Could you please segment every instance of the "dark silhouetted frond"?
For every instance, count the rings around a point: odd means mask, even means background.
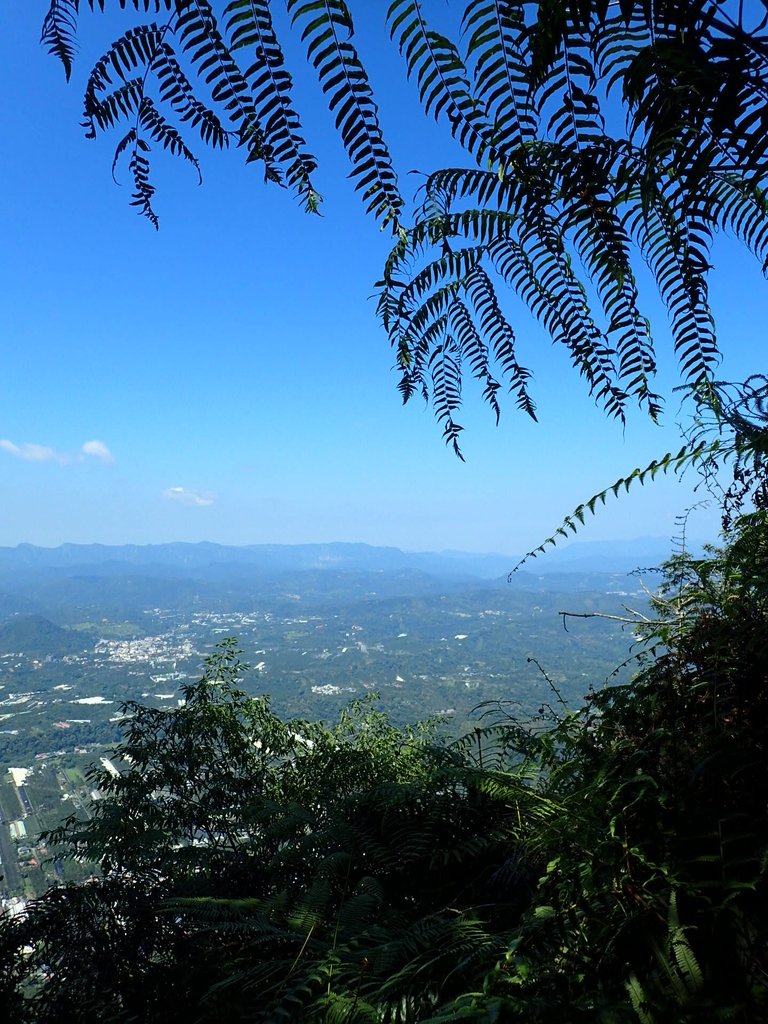
[[[427,27],[420,0],[395,0],[390,5],[388,16],[391,36],[397,40],[399,50],[405,61],[409,78],[415,76],[423,109],[437,119],[443,116],[448,120],[454,137],[480,163],[484,157],[494,158],[492,130],[482,114],[480,106],[472,94],[466,70],[456,45],[444,35]]]
[[[229,143],[229,136],[216,113],[199,100],[189,79],[179,64],[177,57],[171,46],[163,39],[159,43],[150,68],[157,81],[160,100],[168,105],[179,115],[180,119],[197,129],[203,142],[214,147],[225,148]]]
[[[198,75],[209,91],[214,102],[221,107],[237,132],[238,142],[246,151],[246,162],[263,162],[265,180],[282,183],[282,176],[272,147],[253,101],[249,84],[222,36],[212,4],[207,0],[184,0],[175,23],[175,32],[178,37],[183,51],[191,61]]]
[[[320,198],[312,183],[312,175],[316,168],[316,160],[304,150],[305,142],[301,134],[300,121],[292,102],[292,78],[286,68],[283,53],[274,31],[268,0],[232,0],[225,9],[231,53],[246,49],[249,65],[243,73],[250,85],[259,120],[272,148],[275,159],[285,165],[286,182],[297,191],[307,211],[313,212],[317,210]]]
[[[131,200],[131,206],[148,219],[157,230],[159,223],[158,218],[152,206],[152,200],[156,190],[149,179],[150,167],[148,155],[150,148],[147,142],[140,138],[136,138],[129,164],[129,169],[133,178],[134,189]]]
[[[365,69],[351,41],[354,26],[347,6],[342,0],[288,0],[288,9],[295,23],[301,25],[302,38],[306,45],[308,58],[316,71],[345,148],[353,165],[351,176],[368,209],[380,222],[396,231],[400,221],[403,204],[397,185],[397,179],[378,119],[378,109]]]
[[[492,128],[492,146],[501,156],[536,138],[538,121],[530,100],[531,96],[524,52],[525,21],[522,4],[503,2],[499,0],[471,0],[463,14],[463,29],[470,34],[467,46],[468,58],[473,61],[474,85],[477,102],[482,104]]]
[[[198,180],[202,181],[198,161],[186,145],[178,130],[168,123],[149,97],[145,96],[142,101],[138,118],[140,128],[152,139],[160,144],[174,155],[182,157],[193,165],[198,174]]]
[[[41,34],[41,42],[47,48],[48,52],[57,57],[62,63],[67,81],[71,76],[72,68],[77,45],[76,39],[79,4],[79,0],[51,0],[50,6],[43,23]]]
[[[93,67],[86,86],[83,115],[87,138],[95,138],[97,129],[103,131],[112,127],[123,117],[137,113],[144,93],[146,69],[155,58],[162,43],[165,32],[163,27],[153,23],[129,30],[111,45],[109,49]],[[120,83],[111,91],[107,90],[116,83]]]
[[[409,227],[365,60],[353,43],[352,5],[343,0],[286,0],[287,14],[300,34],[351,163],[351,177],[370,215],[393,231],[394,244],[379,285],[378,311],[396,355],[403,399],[419,394],[432,403],[451,443],[458,447],[455,419],[464,371],[476,376],[497,419],[507,387],[519,408],[532,415],[527,370],[516,363],[514,339],[522,330],[506,311],[502,285],[510,286],[556,343],[565,347],[588,392],[610,417],[623,422],[633,402],[657,419],[663,405],[654,388],[656,349],[641,300],[639,263],[648,265],[670,318],[673,343],[683,381],[699,388],[711,383],[719,352],[708,296],[710,253],[718,232],[730,231],[751,250],[768,277],[768,58],[765,5],[707,0],[467,0],[453,7],[430,0],[391,0],[382,9],[382,35],[394,41],[426,115],[446,125],[471,167],[428,168]],[[236,140],[248,161],[262,164],[266,179],[289,186],[308,212],[318,209],[314,158],[307,150],[279,21],[270,0],[118,0],[129,18],[166,12],[156,23],[132,24],[96,64],[86,86],[84,119],[87,135],[121,127],[115,158],[128,153],[135,185],[132,202],[153,218],[147,159],[150,144],[198,165],[184,138],[192,127],[206,145],[221,148]],[[81,0],[48,0],[42,42],[71,75]],[[105,0],[86,0],[91,9],[107,12]]]
[[[473,306],[480,329],[487,340],[487,345],[504,378],[508,383],[509,390],[516,395],[516,405],[535,421],[535,406],[528,393],[527,382],[530,378],[531,372],[517,362],[515,351],[515,335],[500,307],[492,280],[479,264],[471,270],[464,280],[463,287]],[[491,405],[495,406],[495,390],[487,398]],[[479,352],[475,351],[475,360],[479,358]]]

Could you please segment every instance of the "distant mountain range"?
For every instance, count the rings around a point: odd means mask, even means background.
[[[149,624],[159,609],[190,616],[201,610],[231,612],[267,607],[277,615],[293,615],[300,600],[303,613],[328,613],[330,609],[386,601],[459,600],[463,592],[471,602],[517,600],[516,594],[626,593],[638,588],[626,575],[636,568],[655,568],[667,558],[668,543],[655,537],[629,542],[574,543],[530,561],[508,581],[508,574],[519,560],[512,556],[458,552],[406,552],[396,548],[348,543],[234,546],[180,543],[141,546],[65,545],[52,549],[28,545],[0,548],[0,648],[8,651],[33,650],[60,656],[81,648],[88,638],[57,629],[105,620]],[[644,582],[653,588],[652,575]]]
[[[408,552],[392,547],[378,547],[360,543],[228,546],[204,542],[114,546],[66,544],[52,549],[23,543],[16,547],[0,547],[0,579],[7,581],[30,578],[82,575],[115,576],[134,574],[145,576],[196,576],[202,569],[208,574],[227,576],[243,572],[273,575],[287,573],[330,570],[346,572],[392,572],[415,571],[440,577],[492,579],[507,575],[517,562],[519,557],[496,554],[477,554],[453,551],[433,552]],[[656,567],[669,556],[670,543],[664,538],[644,537],[628,541],[577,542],[551,551],[526,564],[525,572],[538,576],[553,573],[627,572],[635,568]]]

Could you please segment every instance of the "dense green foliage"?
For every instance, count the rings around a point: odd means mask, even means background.
[[[476,377],[497,417],[504,389],[523,412],[535,417],[529,370],[518,361],[515,329],[504,309],[503,294],[509,289],[567,352],[591,393],[609,416],[623,418],[631,398],[656,418],[662,402],[653,389],[656,362],[650,326],[640,307],[638,264],[648,265],[667,309],[683,382],[697,390],[710,381],[718,353],[707,285],[713,236],[722,229],[742,240],[764,268],[768,257],[768,207],[765,196],[767,43],[764,5],[724,0],[467,0],[456,10],[432,0],[392,0],[388,6],[332,0],[287,0],[284,10],[263,0],[119,0],[132,13],[91,71],[85,89],[83,118],[88,137],[117,129],[115,165],[126,160],[133,183],[133,205],[157,226],[150,162],[160,148],[199,168],[190,137],[214,148],[238,145],[269,181],[289,187],[309,212],[320,204],[286,56],[298,40],[315,73],[352,166],[351,176],[368,212],[394,236],[379,288],[379,313],[396,354],[402,395],[431,397],[447,443],[459,451],[462,376]],[[380,118],[377,97],[355,43],[353,18],[368,18],[381,12],[380,41],[396,45],[425,115],[443,122],[471,166],[428,169],[412,215],[408,215]],[[77,46],[78,18],[85,6],[105,12],[105,0],[51,0],[42,41],[71,74]]]
[[[353,999],[356,991],[391,987],[393,1003],[405,999],[424,1010],[434,1004],[441,990],[457,996],[469,982],[469,967],[479,956],[489,967],[504,949],[477,918],[477,907],[499,902],[494,914],[525,903],[528,885],[499,884],[493,877],[498,864],[514,858],[509,842],[516,814],[501,793],[493,793],[467,760],[431,742],[428,733],[400,731],[364,705],[353,706],[334,729],[304,722],[281,723],[262,700],[249,699],[234,686],[238,666],[230,643],[211,660],[206,678],[186,691],[187,705],[169,713],[137,705],[117,761],[130,768],[118,779],[99,771],[94,778],[108,797],[87,827],[75,821],[55,840],[70,840],[74,855],[101,862],[102,877],[85,886],[54,889],[5,940],[36,948],[15,962],[27,975],[47,974],[30,1019],[188,1020],[219,1019],[224,1004],[234,1019],[300,1019],[301,1008]],[[450,965],[451,983],[440,977],[438,962]],[[464,971],[454,959],[461,950],[469,963]]]
[[[89,1021],[456,1021],[755,1021],[768,1015],[768,914],[766,882],[768,759],[768,552],[764,512],[739,520],[724,549],[697,560],[683,554],[669,564],[648,637],[647,663],[630,684],[598,690],[580,711],[543,707],[539,720],[520,723],[499,705],[462,742],[443,744],[427,729],[395,729],[371,703],[353,704],[334,727],[277,718],[266,704],[239,691],[237,653],[231,640],[217,650],[202,681],[187,688],[185,706],[167,712],[136,704],[116,756],[122,775],[96,770],[94,780],[107,795],[88,824],[73,820],[53,840],[69,844],[71,856],[99,862],[100,874],[84,885],[60,885],[0,930],[4,993],[18,1022]]]

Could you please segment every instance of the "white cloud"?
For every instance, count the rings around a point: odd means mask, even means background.
[[[86,441],[76,453],[58,451],[48,446],[32,443],[17,444],[8,439],[0,439],[0,450],[4,451],[14,457],[22,460],[36,462],[55,462],[66,465],[85,461],[86,456],[92,457],[105,464],[114,463],[114,457],[104,442],[97,440]]]
[[[21,445],[17,445],[9,440],[5,439],[0,439],[0,448],[10,454],[17,458],[29,461],[45,461],[60,460],[62,457],[49,447],[31,443],[26,443]]]
[[[102,441],[94,439],[86,442],[82,445],[81,450],[85,455],[91,456],[107,464],[114,463],[114,458],[108,447]]]
[[[186,489],[182,487],[170,487],[162,492],[162,496],[166,499],[188,507],[202,507],[214,504],[214,496],[206,492],[199,492]]]

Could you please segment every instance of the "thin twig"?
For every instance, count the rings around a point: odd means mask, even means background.
[[[565,622],[566,618],[581,618],[585,619],[596,618],[620,622],[626,624],[637,626],[672,626],[678,623],[680,619],[666,620],[659,620],[649,618],[639,613],[635,613],[634,617],[605,614],[606,613],[577,613],[565,611],[559,611],[558,615],[562,616],[564,628],[568,630]]]

